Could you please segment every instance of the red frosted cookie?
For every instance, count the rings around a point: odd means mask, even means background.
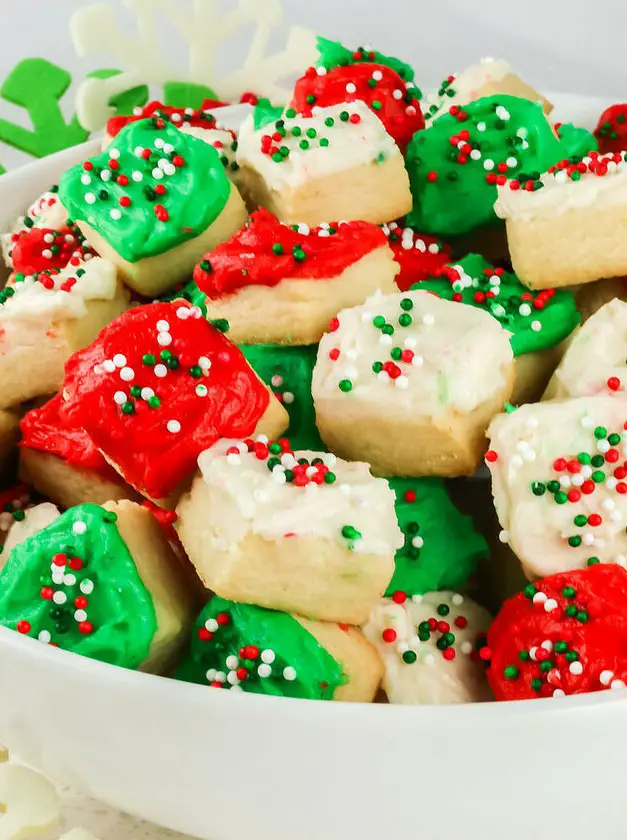
[[[506,602],[489,630],[487,638],[488,650],[482,651],[482,658],[491,659],[488,678],[497,700],[515,700],[576,694],[612,688],[624,688],[627,677],[627,571],[619,566],[596,564],[587,569],[557,574],[528,585],[523,592]]]
[[[221,437],[246,437],[258,430],[276,437],[287,425],[287,414],[248,365],[239,349],[203,318],[200,309],[185,302],[145,305],[132,309],[105,328],[91,346],[71,357],[66,366],[64,393],[70,420],[85,429],[96,445],[127,482],[145,495],[156,500],[166,499],[195,469],[197,456]]]
[[[400,223],[393,222],[387,225],[383,225],[383,230],[387,237],[395,259],[401,269],[396,278],[396,285],[402,291],[408,291],[413,284],[426,280],[432,277],[452,259],[450,246],[437,237],[421,234],[409,227],[402,227]]]
[[[207,297],[207,314],[210,319],[225,318],[230,324],[229,337],[236,343],[299,344],[317,343],[327,328],[329,321],[340,309],[361,303],[378,290],[386,293],[395,291],[394,278],[397,269],[383,232],[377,225],[362,221],[334,222],[311,228],[303,224],[290,226],[282,223],[266,209],[252,213],[251,221],[230,239],[207,254],[195,269],[194,280]]]
[[[123,116],[116,116],[109,119],[106,128],[106,135],[109,140],[114,138],[124,127],[133,122],[148,118],[157,118],[170,123],[179,128],[185,125],[195,128],[203,128],[208,129],[215,128],[217,122],[215,116],[207,112],[207,108],[223,105],[223,103],[205,101],[201,109],[181,108],[170,107],[156,100],[142,107],[135,108],[133,115]]]
[[[615,104],[604,111],[600,118],[594,133],[599,145],[600,154],[620,152],[627,149],[627,104]]]
[[[26,275],[34,275],[47,270],[56,269],[60,270],[69,265],[72,259],[76,266],[96,253],[84,244],[84,239],[78,227],[65,225],[57,230],[45,227],[32,227],[19,234],[13,246],[11,253],[14,272]]]
[[[425,123],[417,96],[417,89],[414,84],[405,82],[397,72],[390,67],[374,63],[361,63],[335,67],[329,71],[322,67],[310,67],[296,83],[291,105],[301,114],[311,116],[313,107],[324,107],[359,100],[364,101],[382,121],[387,131],[394,139],[403,152],[415,132],[424,128]]]

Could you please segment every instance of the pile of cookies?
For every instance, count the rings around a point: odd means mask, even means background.
[[[128,117],[110,121],[100,153],[67,171],[1,238],[10,277],[0,293],[0,454],[6,487],[19,452],[18,484],[4,491],[0,519],[0,625],[40,642],[110,663],[223,689],[315,699],[418,704],[529,698],[624,687],[627,677],[627,292],[627,157],[621,142],[621,110],[602,116],[597,133],[551,120],[552,105],[499,60],[484,60],[423,98],[410,65],[366,47],[354,51],[320,38],[318,63],[304,71],[285,107],[260,101],[236,133],[222,128],[209,110],[173,109],[156,102]]]

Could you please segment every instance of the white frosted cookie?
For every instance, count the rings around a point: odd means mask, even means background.
[[[520,560],[526,575],[532,579],[574,569],[580,569],[597,562],[618,564],[627,567],[627,430],[627,402],[612,396],[596,396],[522,406],[512,413],[497,416],[489,428],[490,446],[486,459],[491,472],[494,503],[503,531],[501,538],[508,543]]]
[[[116,267],[108,260],[94,258],[57,271],[43,272],[36,275],[14,277],[0,295],[0,408],[11,406],[35,397],[55,392],[61,386],[65,361],[75,351],[88,345],[102,328],[128,307],[128,297],[117,277]]]
[[[498,95],[510,95],[536,102],[541,102],[547,116],[553,109],[552,104],[532,87],[526,83],[516,75],[508,62],[502,59],[490,57],[484,57],[478,62],[465,69],[462,73],[448,77],[441,82],[439,89],[428,95],[422,105],[426,122],[433,121],[449,111],[451,107],[460,107],[478,99]]]
[[[381,224],[403,216],[411,210],[412,202],[408,179],[400,150],[379,119],[362,101],[315,109],[312,117],[297,116],[295,110],[289,109],[259,127],[255,126],[255,115],[250,115],[241,127],[236,160],[240,167],[240,186],[250,206],[267,208],[283,222],[317,225],[327,221],[357,218],[363,221]]]
[[[492,698],[485,676],[485,667],[479,655],[481,641],[491,622],[491,617],[485,609],[467,597],[449,591],[431,592],[405,600],[401,594],[398,600],[384,599],[376,606],[363,630],[365,635],[377,649],[384,663],[383,688],[391,704],[441,704],[484,701]]]
[[[588,283],[607,277],[617,277],[627,273],[627,153],[600,155],[594,151],[577,163],[562,161],[535,180],[512,180],[499,188],[495,211],[498,216],[506,221],[508,243],[513,267],[520,280],[531,289],[550,288]]]
[[[549,383],[543,399],[565,399],[571,397],[604,395],[614,393],[623,396],[627,385],[627,302],[615,298],[597,310],[573,336],[567,351]]]
[[[376,474],[410,476],[433,475],[449,476],[473,474],[486,449],[485,431],[490,421],[512,394],[515,372],[509,333],[485,311],[444,300],[422,290],[383,296],[373,296],[362,305],[341,311],[320,343],[312,384],[318,430],[328,447],[346,459],[368,461]]]
[[[290,452],[288,441],[269,445],[263,438],[248,444],[232,440],[222,440],[199,456],[200,475],[177,508],[179,537],[205,586],[224,598],[304,615],[311,618],[355,624],[363,622],[393,576],[395,551],[404,544],[394,511],[394,495],[385,480],[373,478],[367,464],[341,461],[332,454],[307,451]]]

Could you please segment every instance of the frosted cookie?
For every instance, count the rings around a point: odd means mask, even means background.
[[[567,399],[571,397],[604,395],[613,392],[623,396],[627,385],[627,302],[615,298],[607,303],[586,321],[573,337],[563,358],[547,387],[543,399]]]
[[[627,104],[621,103],[610,106],[600,117],[594,133],[599,145],[599,151],[603,154],[621,152],[627,150]]]
[[[627,571],[617,566],[599,565],[588,569],[553,575],[526,587],[524,591],[505,603],[489,630],[484,655],[492,661],[486,674],[497,700],[518,700],[542,697],[558,697],[610,689],[625,689],[627,677]]]
[[[89,344],[103,327],[128,307],[128,298],[118,278],[115,266],[106,259],[95,258],[85,262],[68,266],[60,271],[52,269],[33,275],[14,274],[10,282],[0,293],[0,409],[58,391],[63,378],[64,364],[71,354]]]
[[[294,229],[282,223],[266,210],[254,212],[248,225],[201,260],[194,272],[194,280],[206,297],[207,318],[226,319],[230,325],[229,336],[235,343],[304,345],[318,343],[330,320],[340,309],[361,303],[378,289],[388,294],[396,290],[394,279],[398,270],[382,230],[374,224],[358,221],[333,223],[310,229],[306,224]]]
[[[363,102],[357,101],[349,105],[342,104],[321,108],[311,117],[298,116],[293,108],[284,110],[256,108],[241,126],[237,156],[242,191],[251,207],[265,207],[285,223],[302,223],[312,226],[327,222],[331,219],[352,219],[357,214],[360,220],[380,224],[403,216],[412,208],[409,182],[400,150],[381,122]]]
[[[518,177],[500,186],[495,209],[499,217],[506,220],[508,242],[513,267],[521,281],[530,288],[539,289],[588,283],[607,277],[627,275],[627,153],[618,153],[601,156],[593,151],[587,157],[563,160],[538,177],[535,172],[524,180]]]
[[[0,409],[0,472],[4,473],[9,466],[16,452],[16,447],[19,437],[19,418],[17,414],[13,412]]]
[[[284,434],[294,449],[324,450],[324,446],[316,427],[314,406],[311,391],[311,381],[317,353],[316,346],[288,347],[269,345],[242,345],[240,348],[245,358],[258,375],[272,390],[275,396],[284,407],[289,415],[289,426]]]
[[[343,458],[368,461],[376,474],[410,476],[436,475],[451,476],[473,474],[486,449],[485,429],[513,392],[514,366],[508,333],[490,316],[472,307],[461,307],[423,291],[374,297],[361,306],[341,311],[320,343],[312,385],[318,431],[328,447]]]
[[[16,546],[54,522],[60,515],[59,509],[49,501],[32,505],[28,504],[11,512],[9,521],[11,524],[6,532],[6,538],[0,554],[0,570],[4,567],[11,553]],[[5,513],[0,515],[4,517]],[[4,526],[3,522],[0,527]]]
[[[627,493],[625,451],[627,408],[623,400],[610,396],[597,396],[523,406],[512,413],[495,418],[489,429],[490,447],[486,457],[491,473],[495,507],[507,541],[520,560],[527,577],[534,578],[602,562],[627,566]]]
[[[71,508],[41,531],[25,540],[14,548],[0,576],[0,625],[47,644],[119,666],[157,672],[165,670],[173,661],[185,640],[191,620],[191,600],[177,573],[176,562],[153,516],[145,509],[131,502],[125,501],[104,506],[84,505]]]
[[[58,185],[52,185],[49,189],[36,199],[27,209],[25,213],[14,220],[8,232],[0,234],[0,247],[4,261],[9,268],[13,268],[13,251],[15,244],[35,227],[45,228],[49,230],[59,230],[67,223],[67,212],[60,202],[58,196]]]
[[[472,102],[462,109],[455,106],[426,129],[415,134],[409,146],[406,161],[411,183],[414,206],[407,219],[407,223],[425,233],[446,237],[464,234],[497,222],[494,207],[498,185],[532,170],[543,170],[563,157],[560,141],[539,105],[513,96],[493,96]]]
[[[426,121],[431,122],[450,111],[451,107],[459,108],[477,100],[498,95],[512,96],[528,100],[534,103],[539,103],[548,117],[554,107],[548,100],[516,75],[507,61],[491,57],[484,57],[458,75],[450,75],[440,83],[439,89],[426,96],[423,107]]]
[[[395,509],[397,520],[404,537],[404,545],[395,552],[395,571],[386,591],[386,596],[394,596],[399,592],[411,596],[437,590],[460,589],[474,572],[480,559],[488,555],[488,547],[484,538],[475,530],[471,519],[460,512],[451,501],[443,481],[436,478],[413,479],[398,478],[387,480],[396,497]]]
[[[168,122],[159,128],[156,121],[145,119],[126,126],[104,152],[74,167],[63,175],[60,185],[60,198],[71,217],[76,221],[87,241],[98,253],[116,263],[126,283],[143,296],[154,296],[166,291],[188,277],[199,258],[237,230],[246,220],[245,207],[236,189],[226,176],[218,152],[208,144],[181,132]]]
[[[126,499],[136,500],[138,496],[107,462],[86,431],[70,419],[61,392],[41,407],[29,411],[22,419],[20,425],[22,437],[20,447],[20,479],[64,508],[84,503],[103,504],[107,501]]]
[[[277,696],[323,700],[371,702],[374,698],[382,678],[382,666],[376,651],[366,640],[358,628],[317,621],[250,605],[238,604],[215,596],[201,613],[194,627],[189,656],[182,662],[177,673],[178,679],[218,688]]]
[[[291,106],[300,114],[311,116],[314,109],[358,101],[364,102],[381,121],[400,148],[404,150],[415,132],[424,127],[425,123],[420,106],[421,93],[413,81],[413,70],[398,60],[377,59],[377,53],[360,49],[352,53],[338,44],[318,38],[318,44],[321,55],[317,66],[309,67],[295,85]]]
[[[105,328],[91,346],[73,356],[67,363],[64,390],[69,421],[74,425],[82,427],[127,483],[156,502],[176,493],[195,470],[198,455],[221,437],[245,437],[256,432],[277,436],[288,424],[286,412],[248,365],[240,351],[206,321],[198,308],[180,300],[173,303],[159,303],[133,308]]]
[[[48,270],[60,270],[69,265],[73,268],[80,267],[81,263],[86,262],[97,255],[85,243],[79,228],[75,225],[67,223],[57,229],[39,226],[35,226],[26,230],[14,242],[11,253],[12,268],[15,273],[25,275],[35,275]]]
[[[396,277],[396,285],[400,291],[407,291],[413,284],[421,282],[433,276],[436,272],[447,264],[452,259],[450,246],[436,237],[420,234],[409,227],[404,227],[395,221],[382,227],[400,270]]]
[[[179,536],[204,585],[222,597],[323,620],[360,624],[366,619],[374,603],[384,592],[394,572],[394,551],[404,543],[394,515],[394,497],[385,480],[373,478],[367,464],[340,461],[334,455],[303,450],[292,451],[286,439],[276,442],[223,440],[201,454],[198,460],[201,473],[177,507]]]
[[[414,288],[432,292],[441,298],[481,308],[490,313],[511,335],[510,340],[516,363],[516,384],[510,400],[514,404],[535,400],[541,395],[564,350],[561,344],[580,323],[574,297],[570,291],[549,289],[534,293],[521,284],[516,275],[495,267],[477,254],[470,254],[458,262],[448,265],[436,273],[435,277],[420,284]]]
[[[431,592],[409,599],[400,593],[392,600],[384,600],[374,609],[368,622],[363,628],[366,636],[375,646],[384,663],[383,688],[391,704],[442,704],[486,701],[492,698],[485,676],[485,669],[480,654],[483,638],[490,624],[490,615],[471,599],[452,592]]]

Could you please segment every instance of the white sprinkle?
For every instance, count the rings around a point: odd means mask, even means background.
[[[581,675],[583,672],[583,664],[579,661],[575,661],[570,664],[569,668],[569,672],[574,675]]]
[[[473,160],[480,160],[482,156],[480,150],[477,149],[473,149],[470,153],[470,158]]]
[[[530,326],[533,331],[538,332],[542,330],[542,325],[540,321],[536,320],[535,320],[531,322]]]
[[[172,342],[172,337],[170,333],[166,332],[161,332],[157,337],[157,341],[160,346],[169,346]]]
[[[53,602],[58,605],[64,605],[67,601],[67,596],[64,592],[58,591],[53,594]]]
[[[235,453],[227,453],[226,456],[226,461],[229,465],[233,466],[237,466],[241,465],[241,458],[239,454]]]
[[[561,697],[565,696],[565,692],[561,689],[557,688],[553,691],[552,697]]]
[[[614,676],[614,672],[610,670],[603,670],[600,674],[599,679],[602,685],[607,686],[608,687]]]
[[[81,521],[78,521],[73,524],[72,528],[72,532],[77,535],[83,535],[87,530],[87,526],[85,522]]]
[[[155,394],[154,390],[148,387],[143,387],[140,394],[141,398],[146,401],[148,400],[155,395]]]
[[[175,420],[169,420],[166,425],[167,430],[172,433],[178,433],[181,429],[181,425],[179,421]]]
[[[237,669],[239,666],[239,660],[237,656],[231,655],[226,658],[225,663],[227,667],[231,670]]]
[[[412,365],[418,367],[422,367],[424,363],[424,358],[421,356],[415,355],[412,360]]]
[[[205,623],[205,629],[206,629],[210,632],[215,632],[217,631],[219,626],[218,623],[215,619],[208,619]]]
[[[133,369],[129,367],[123,367],[120,371],[120,378],[124,381],[131,381],[135,378],[135,373]]]
[[[542,604],[547,601],[547,596],[544,592],[538,591],[540,592],[536,592],[533,598],[533,603],[536,604]]]
[[[208,392],[208,388],[204,385],[203,384],[199,384],[198,386],[197,384],[195,391],[198,396],[203,397],[207,396]]]
[[[273,469],[271,474],[273,479],[276,483],[281,485],[286,483],[287,479],[284,471],[285,470],[278,466]]]
[[[91,192],[87,192],[84,197],[85,202],[90,205],[95,204],[96,200],[96,198],[95,194]]]
[[[486,159],[483,164],[484,168],[485,169],[489,171],[493,170],[495,166],[495,162],[491,159]]]
[[[419,536],[417,536],[412,538],[411,542],[413,547],[419,548],[423,547],[424,543],[424,539]]]
[[[87,620],[87,614],[85,610],[79,609],[74,612],[74,619],[78,622],[83,622]]]
[[[81,581],[79,586],[80,590],[83,594],[88,595],[92,593],[94,588],[94,584],[90,579],[85,579]]]
[[[509,542],[510,538],[510,532],[506,530],[501,530],[499,533],[499,541],[502,543],[506,544]]]
[[[262,662],[268,664],[272,664],[275,660],[276,656],[274,651],[270,649],[266,649],[261,652],[261,658]]]
[[[495,112],[497,116],[503,121],[508,121],[510,118],[510,114],[504,106],[498,106]]]
[[[274,387],[280,387],[283,383],[283,379],[280,375],[276,375],[271,378],[271,385]]]
[[[204,371],[208,371],[211,367],[211,361],[205,356],[201,356],[198,360],[198,366]]]
[[[424,599],[423,595],[419,594],[418,594],[411,596],[411,598],[412,602],[418,604],[422,603]]]
[[[464,601],[464,596],[458,593],[454,593],[451,598],[451,602],[453,606],[460,606]]]
[[[485,122],[481,122],[477,124],[477,130],[480,132],[485,132],[487,127],[487,126]]]
[[[625,688],[625,682],[620,679],[616,679],[611,682],[610,687],[610,688],[615,690],[616,689]]]
[[[549,652],[552,652],[553,648],[553,644],[550,640],[546,640],[542,642],[541,647]]]
[[[226,675],[223,671],[219,671],[216,673],[215,680],[216,682],[220,682],[222,683],[226,682]]]
[[[185,320],[189,317],[190,313],[190,309],[186,307],[182,306],[176,309],[176,315],[180,320]]]
[[[112,148],[108,150],[108,152],[109,158],[112,159],[117,160],[120,156],[120,152],[117,148]]]
[[[101,172],[100,177],[103,182],[107,182],[111,180],[112,174],[109,169],[105,169]]]
[[[392,94],[394,99],[396,100],[400,100],[404,97],[403,91],[399,89],[395,89]]]
[[[293,403],[295,398],[293,393],[288,391],[287,391],[283,393],[283,402],[288,405]]]
[[[116,220],[116,221],[120,219],[122,215],[120,210],[116,208],[115,208],[111,210],[109,214],[111,219]]]
[[[597,443],[597,448],[599,452],[604,454],[608,452],[611,447],[610,446],[609,442],[606,440],[599,440]]]
[[[142,181],[143,181],[143,173],[137,170],[134,170],[132,174],[132,180],[138,183]]]
[[[519,307],[519,314],[523,316],[528,316],[530,315],[532,311],[531,306],[527,303],[523,304]]]
[[[164,173],[162,169],[158,167],[155,167],[152,171],[152,177],[157,180],[159,180],[163,178],[164,177]]]
[[[169,332],[170,328],[170,325],[168,321],[164,319],[160,319],[156,324],[156,328],[159,333],[165,332]]]
[[[558,607],[558,602],[554,599],[547,599],[544,603],[544,608],[546,612],[550,612],[554,610]]]
[[[39,633],[38,638],[39,641],[45,644],[48,644],[51,640],[51,635],[48,631],[44,630]]]
[[[112,360],[115,367],[120,368],[124,367],[127,363],[126,357],[122,354],[115,354]]]
[[[434,324],[435,322],[435,317],[431,314],[428,313],[423,316],[422,321],[425,326],[430,326]]]
[[[348,83],[347,83],[345,88],[347,93],[352,94],[356,93],[357,88],[355,84],[351,82],[350,82]]]
[[[81,183],[86,186],[90,184],[92,179],[89,175],[85,173],[81,177]]]
[[[407,376],[401,376],[397,377],[395,381],[395,388],[402,390],[407,390],[409,387],[409,380]]]
[[[294,668],[288,665],[283,671],[283,676],[285,680],[290,681],[295,681],[297,674]]]
[[[231,686],[233,688],[237,686],[240,682],[235,671],[231,670],[227,675],[227,681]]]
[[[206,678],[208,682],[213,682],[215,681],[215,677],[217,672],[216,669],[209,669],[206,673]]]
[[[154,374],[159,378],[164,378],[167,374],[167,370],[168,370],[166,366],[162,364],[157,364],[154,368]]]
[[[68,573],[70,574],[65,574],[63,577],[63,584],[66,586],[74,586],[76,583],[76,578],[74,574]]]
[[[258,667],[257,671],[258,675],[262,678],[268,678],[271,674],[272,670],[269,664],[263,664]]]
[[[472,643],[468,641],[463,641],[460,646],[460,652],[465,655],[470,655],[473,651],[473,647]]]

